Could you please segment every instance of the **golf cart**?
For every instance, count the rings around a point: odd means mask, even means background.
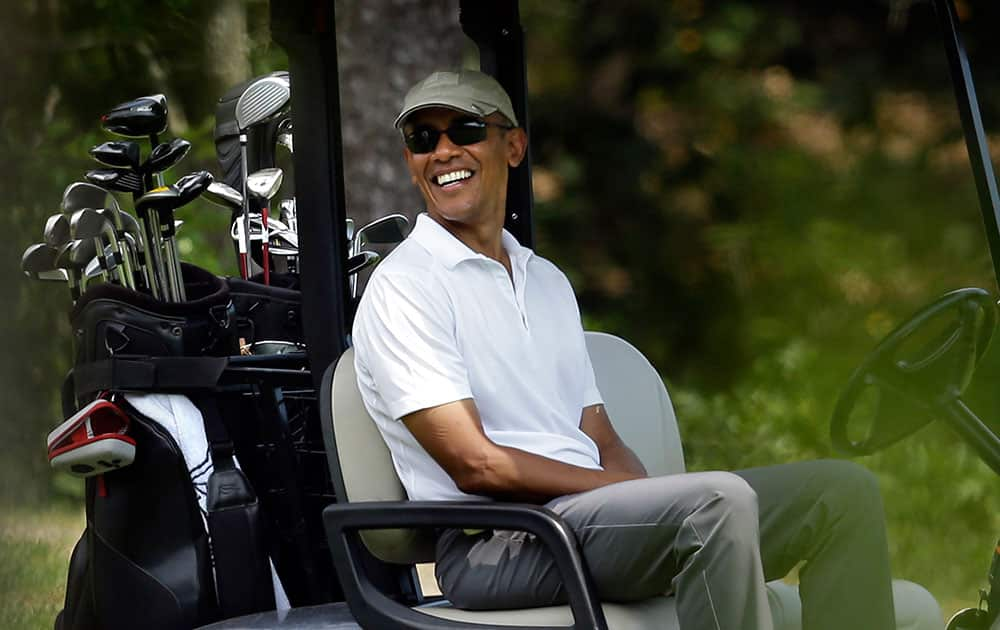
[[[338,579],[330,602],[297,607],[285,612],[263,612],[214,624],[212,628],[495,627],[499,626],[605,628],[670,627],[672,603],[669,597],[633,606],[600,605],[570,531],[557,517],[533,505],[435,504],[406,503],[387,456],[354,390],[353,365],[346,335],[350,331],[348,253],[341,235],[346,220],[341,151],[333,3],[300,2],[272,3],[273,36],[288,52],[295,93],[296,187],[299,207],[302,314],[309,373],[298,372],[319,393],[320,419],[335,502],[323,511],[326,539]],[[857,453],[874,452],[920,427],[916,422],[903,427],[879,420],[858,439],[852,406],[867,385],[888,383],[896,393],[921,394],[926,412],[949,411],[947,416],[995,469],[1000,461],[996,435],[972,417],[959,398],[992,333],[995,318],[993,300],[983,291],[966,290],[945,297],[902,327],[877,349],[854,377],[834,418],[833,436],[838,446]],[[556,609],[467,613],[423,592],[413,565],[431,558],[427,529],[446,526],[527,529],[552,548],[566,585],[570,605]],[[649,471],[664,474],[683,471],[683,457],[668,394],[650,364],[626,342],[606,335],[588,334],[588,343],[601,389],[625,439],[637,448]],[[479,46],[481,69],[497,77],[510,93],[519,119],[528,123],[525,70],[517,2],[461,2],[462,29]],[[997,194],[967,65],[957,34],[951,1],[939,0],[935,4],[949,39],[947,43],[983,207],[995,268],[1000,270]],[[530,158],[511,174],[506,228],[526,246],[532,246]],[[894,353],[927,323],[957,312],[951,326],[938,330],[940,343],[900,362]],[[899,613],[911,614],[910,602],[919,609],[899,627],[915,627],[940,610],[928,604],[919,586],[902,583],[895,587]],[[797,627],[797,594],[790,586],[772,585],[772,607],[782,627]],[[964,613],[959,627],[988,628],[998,608],[988,596],[988,611]],[[285,363],[232,372],[288,376]],[[640,422],[639,408],[658,411],[659,422]],[[928,398],[931,382],[938,388],[942,395]]]

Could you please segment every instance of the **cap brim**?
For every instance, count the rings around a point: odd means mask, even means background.
[[[424,109],[436,107],[451,109],[476,116],[485,117],[499,110],[495,106],[483,104],[474,103],[470,106],[468,102],[457,102],[457,100],[445,98],[437,98],[412,105],[401,112],[397,117],[394,123],[395,128],[400,128],[409,116],[415,112]]]

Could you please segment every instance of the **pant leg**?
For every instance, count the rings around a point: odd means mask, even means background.
[[[630,481],[555,499],[546,505],[567,521],[575,532],[598,593],[604,601],[636,601],[673,590],[676,595],[678,615],[682,630],[768,630],[772,627],[758,545],[758,519],[755,494],[742,479],[729,473],[714,472],[677,475]],[[476,538],[449,531],[439,542],[437,573],[444,592],[457,606],[471,608],[496,608],[546,605],[566,601],[552,558],[532,536],[502,532]]]
[[[884,515],[877,480],[867,469],[848,461],[822,460],[736,471],[758,494],[761,555],[765,575],[769,580],[784,577],[799,561],[806,561],[799,574],[804,630],[892,630],[895,625]]]

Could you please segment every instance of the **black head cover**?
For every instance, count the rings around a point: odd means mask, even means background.
[[[167,170],[176,164],[186,156],[191,147],[191,143],[183,139],[176,138],[168,142],[157,145],[151,152],[146,162],[142,165],[141,170],[146,173],[158,173]]]
[[[109,141],[93,147],[90,151],[91,156],[100,163],[113,167],[138,169],[140,165],[140,148],[137,142],[131,141]]]
[[[115,106],[101,118],[102,126],[107,130],[118,135],[129,137],[142,137],[161,133],[166,129],[167,119],[167,109],[165,96],[160,94],[138,98]]]
[[[141,192],[143,184],[140,176],[130,171],[129,170],[110,169],[97,169],[89,171],[85,174],[85,178],[91,183],[111,191],[134,193]]]
[[[213,181],[213,176],[207,171],[196,171],[181,178],[173,184],[152,190],[136,201],[136,209],[142,211],[149,209],[165,212],[173,210],[188,203],[200,195]]]

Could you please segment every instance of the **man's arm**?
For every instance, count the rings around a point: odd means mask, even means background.
[[[572,465],[514,448],[499,445],[490,440],[483,430],[478,412],[472,399],[466,399],[411,413],[401,419],[423,447],[451,477],[463,492],[489,496],[497,499],[543,503],[555,497],[589,490],[613,483],[642,477],[646,474],[625,470],[593,470]]]
[[[581,415],[580,429],[593,440],[598,447],[601,458],[600,462],[606,471],[613,471],[631,474],[641,477],[649,476],[641,462],[632,450],[623,442],[614,429],[609,419],[603,404],[599,404],[585,407]]]

